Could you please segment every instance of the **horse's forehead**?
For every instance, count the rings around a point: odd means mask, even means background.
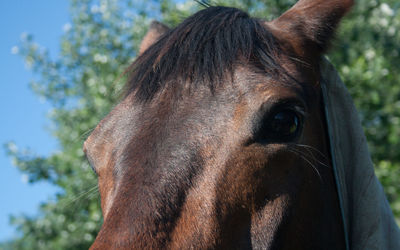
[[[244,138],[251,133],[252,117],[257,110],[262,104],[270,99],[300,98],[301,86],[275,80],[270,76],[261,71],[248,66],[237,66],[231,82],[227,82],[216,88],[213,94],[207,86],[200,86],[185,96],[177,98],[171,90],[166,89],[148,103],[137,102],[133,93],[127,97],[119,104],[101,121],[85,144],[91,150],[86,150],[98,161],[97,165],[103,166],[110,162],[115,162],[112,168],[116,168],[117,160],[134,157],[135,150],[140,153],[140,158],[144,155],[152,155],[155,151],[162,152],[164,156],[169,155],[173,150],[182,151],[177,145],[188,148],[198,146],[207,148],[210,141],[225,140],[235,134]],[[143,150],[145,144],[150,144]]]
[[[94,137],[100,137],[105,136],[110,139],[111,137],[117,140],[121,139],[126,140],[133,137],[137,132],[145,133],[147,137],[151,137],[153,133],[147,133],[146,131],[162,129],[172,130],[177,129],[182,126],[187,130],[193,130],[198,132],[205,133],[206,131],[200,129],[201,125],[217,123],[237,123],[248,115],[264,102],[271,98],[277,99],[295,97],[301,98],[301,94],[305,90],[301,85],[284,83],[274,79],[263,72],[255,71],[251,67],[238,66],[234,74],[231,82],[225,83],[217,88],[213,94],[206,86],[201,86],[196,90],[181,98],[176,98],[172,92],[167,90],[148,103],[136,103],[134,97],[134,93],[128,96],[109,113],[99,124],[93,133]],[[164,138],[158,137],[159,141]],[[186,141],[191,138],[185,138]]]

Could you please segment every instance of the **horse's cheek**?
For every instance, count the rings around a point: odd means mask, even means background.
[[[296,156],[285,150],[285,145],[273,145],[269,146],[257,145],[253,145],[244,150],[243,149],[227,162],[224,173],[220,179],[220,183],[222,192],[221,197],[225,201],[221,203],[235,207],[244,207],[249,210],[258,209],[263,206],[268,202],[273,200],[280,196],[294,193],[303,179],[299,166],[299,162]]]

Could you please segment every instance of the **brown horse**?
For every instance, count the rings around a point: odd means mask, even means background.
[[[300,0],[295,6],[275,20],[268,22],[250,17],[239,9],[223,7],[209,7],[188,18],[172,30],[160,24],[153,25],[141,46],[142,53],[131,66],[125,97],[99,124],[84,144],[84,150],[98,176],[104,223],[91,249],[147,249],[170,248],[177,249],[202,248],[311,249],[344,249],[346,244],[338,197],[331,164],[321,92],[319,64],[340,19],[352,6],[352,0]]]

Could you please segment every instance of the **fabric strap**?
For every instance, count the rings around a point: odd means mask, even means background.
[[[327,59],[323,59],[321,65],[321,87],[323,95],[329,138],[334,176],[337,187],[345,234],[346,248],[359,250],[370,249],[400,249],[400,232],[396,223],[381,185],[375,175],[366,140],[357,111],[346,88],[335,69]]]

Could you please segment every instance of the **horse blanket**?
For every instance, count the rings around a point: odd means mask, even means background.
[[[375,175],[366,140],[359,117],[351,97],[336,71],[326,58],[321,64],[321,83],[324,101],[334,175],[338,192],[345,232],[347,249],[358,249],[362,250],[369,249],[400,249],[400,234],[382,187]]]

